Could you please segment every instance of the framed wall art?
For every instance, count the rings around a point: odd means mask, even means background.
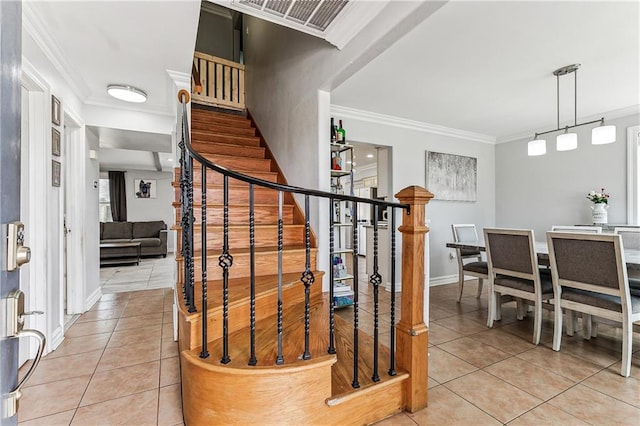
[[[54,128],[52,128],[52,154],[55,156],[60,156],[61,154],[61,139],[60,141],[61,136],[59,131]]]
[[[156,198],[157,191],[156,188],[156,180],[146,179],[134,179],[134,189],[136,198]]]
[[[51,107],[51,115],[52,123],[57,126],[59,126],[61,122],[61,107],[60,100],[53,95],[50,97],[52,98]]]
[[[52,186],[55,187],[60,187],[61,179],[61,163],[55,160],[52,160]]]
[[[428,151],[426,153],[426,188],[435,195],[436,200],[458,201],[473,202],[477,201],[477,158],[451,154]]]

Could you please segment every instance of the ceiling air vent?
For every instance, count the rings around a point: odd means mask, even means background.
[[[240,0],[239,3],[256,9],[270,16],[272,21],[275,16],[287,22],[298,24],[310,29],[324,32],[331,23],[337,17],[349,0]]]

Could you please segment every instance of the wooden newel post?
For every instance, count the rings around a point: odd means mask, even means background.
[[[406,384],[406,394],[405,409],[413,413],[427,406],[428,372],[428,330],[424,322],[424,286],[425,278],[424,269],[425,237],[428,230],[425,224],[425,205],[435,196],[420,186],[412,186],[404,189],[395,195],[399,202],[410,205],[410,212],[403,214],[403,220],[399,230],[402,234],[402,289],[401,320],[396,324],[397,360],[398,368],[406,371],[411,375]]]

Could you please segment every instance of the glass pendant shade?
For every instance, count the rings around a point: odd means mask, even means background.
[[[528,156],[538,156],[546,154],[546,140],[537,139],[531,140],[533,141],[528,142]]]
[[[556,145],[557,151],[564,151],[573,150],[577,148],[577,133],[564,133],[559,135],[558,134],[556,141]]]
[[[616,140],[616,126],[612,125],[599,126],[592,129],[592,144],[595,145],[614,143]]]

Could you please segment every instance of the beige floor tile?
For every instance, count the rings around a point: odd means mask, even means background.
[[[466,316],[456,316],[442,319],[434,322],[441,326],[448,328],[456,332],[465,336],[485,331],[488,330],[486,326],[470,319],[467,319]]]
[[[453,316],[458,315],[458,313],[449,311],[450,310],[442,309],[433,305],[429,307],[429,317],[430,321],[435,321],[441,319],[447,318]]]
[[[515,355],[519,358],[532,363],[548,371],[554,372],[574,381],[580,381],[592,375],[601,370],[601,367],[584,360],[562,352],[556,352],[551,349],[543,347],[535,347],[537,348]]]
[[[156,313],[152,313],[147,315],[135,316],[120,319],[114,331],[120,331],[134,328],[138,328],[151,326],[162,323],[163,313],[160,312]]]
[[[499,349],[510,354],[517,354],[534,348],[536,347],[532,343],[512,334],[504,332],[499,329],[493,329],[469,336],[472,339]]]
[[[20,400],[19,415],[19,420],[24,421],[54,414],[58,414],[76,408],[79,403],[92,375],[85,375],[68,379],[31,387],[23,388],[23,394]]]
[[[46,355],[42,360],[46,360],[56,358],[63,356],[72,355],[86,352],[90,352],[104,349],[109,341],[111,334],[109,333],[101,333],[92,335],[76,337],[66,337],[62,343],[53,351]]]
[[[553,406],[548,403],[544,403],[519,417],[509,423],[509,426],[526,426],[537,425],[544,426],[548,425],[561,426],[575,426],[588,425],[588,424],[560,409]]]
[[[164,296],[166,290],[162,289],[152,289],[154,290],[149,290],[135,291],[131,292],[131,299],[133,300],[137,298],[144,298],[144,299],[157,297],[162,296]]]
[[[142,343],[113,348],[109,348],[105,349],[104,354],[99,363],[96,371],[100,372],[113,369],[159,360],[160,358],[160,341],[152,341]]]
[[[478,368],[436,347],[431,347],[429,350],[429,376],[431,377],[439,383],[444,383],[477,370]]]
[[[171,312],[164,312],[163,314],[163,318],[162,323],[165,324],[172,324],[173,322],[173,313]]]
[[[516,357],[513,357],[492,365],[483,370],[494,375],[507,382],[543,400],[547,400],[557,395],[575,384],[575,382],[541,367]]]
[[[534,326],[533,321],[533,316],[529,317],[525,317],[522,321],[518,321],[498,327],[501,330],[515,335],[532,344]],[[548,322],[543,322],[543,326],[541,332],[540,345],[551,348],[553,337],[553,324]]]
[[[549,403],[579,418],[584,421],[592,424],[607,425],[637,425],[640,418],[640,408],[635,407],[613,398],[583,385],[579,384],[549,401]]]
[[[407,413],[402,412],[387,418],[378,422],[374,423],[374,425],[379,426],[416,426],[416,423],[411,419]]]
[[[160,389],[159,394],[158,426],[169,426],[181,423],[183,419],[182,414],[181,389],[179,384],[168,386]]]
[[[415,422],[419,425],[500,425],[500,422],[450,390],[443,386],[439,386],[429,392],[429,407],[408,415]]]
[[[630,376],[640,380],[640,357],[633,356],[631,361]],[[607,368],[619,374],[621,370],[621,361],[620,361]]]
[[[463,337],[463,335],[440,325],[435,322],[430,322],[429,327],[429,343],[433,345],[438,345],[450,341]]]
[[[530,410],[541,403],[543,401],[519,389],[483,371],[477,371],[461,378],[449,382],[445,386],[468,401],[500,421],[506,423],[513,419]]]
[[[98,372],[94,374],[79,406],[84,406],[101,402],[137,393],[158,388],[160,365],[159,360],[127,367],[114,369],[103,372]]]
[[[79,408],[73,420],[72,425],[84,426],[89,425],[121,425],[154,426],[157,424],[158,410],[158,389],[153,390],[140,393]]]
[[[479,368],[482,368],[500,361],[512,356],[496,348],[469,338],[461,338],[439,345],[438,347]]]
[[[127,306],[122,315],[122,317],[130,317],[139,316],[157,313],[159,312],[163,312],[163,306],[162,301],[158,307],[156,304],[148,305],[135,306],[133,305]]]
[[[77,323],[70,327],[65,334],[66,337],[74,337],[85,336],[94,334],[107,333],[111,333],[116,326],[118,320],[114,319],[109,320],[97,321],[83,323]]]
[[[172,337],[168,339],[163,339],[161,345],[161,358],[163,359],[165,358],[176,357],[179,355],[178,350],[178,343],[174,341]]]
[[[163,323],[162,326],[162,339],[173,338],[173,324],[171,323]]]
[[[49,359],[44,359],[40,362],[31,378],[25,384],[25,386],[33,386],[37,385],[89,374],[93,374],[104,350],[95,351]]]
[[[113,309],[106,309],[86,312],[78,318],[77,323],[82,323],[92,321],[106,320],[113,319],[118,319],[123,313],[125,309],[123,308],[115,308]]]
[[[24,426],[67,426],[70,424],[74,414],[75,414],[75,409],[71,410],[60,413],[42,417],[31,420],[25,421],[21,421],[21,411],[18,416],[19,425]]]
[[[121,331],[115,331],[112,335],[107,346],[109,348],[119,347],[134,344],[151,341],[160,340],[162,333],[162,326],[160,323],[146,327],[125,329]]]
[[[428,377],[428,389],[435,388],[433,387],[439,386],[439,383],[434,379],[430,377]]]
[[[102,299],[93,305],[89,312],[100,310],[120,309],[124,309],[128,303],[128,299]]]
[[[100,300],[101,302],[106,301],[120,301],[127,300],[127,302],[130,298],[130,294],[128,292],[116,293],[104,293],[104,291],[103,290],[103,294]]]
[[[608,395],[640,408],[640,380],[633,377],[624,377],[619,374],[619,370],[615,371],[610,369],[606,369],[584,381],[582,384],[600,392]]]
[[[160,374],[160,387],[176,384],[180,384],[180,368],[179,357],[173,357],[165,358],[161,360]]]
[[[589,341],[585,340],[579,335],[574,335],[574,338],[565,339],[563,336],[563,341],[561,347],[561,351],[589,361],[602,367],[607,367],[621,360],[621,341],[617,350],[613,350],[605,347],[600,346],[596,343],[597,337]]]

